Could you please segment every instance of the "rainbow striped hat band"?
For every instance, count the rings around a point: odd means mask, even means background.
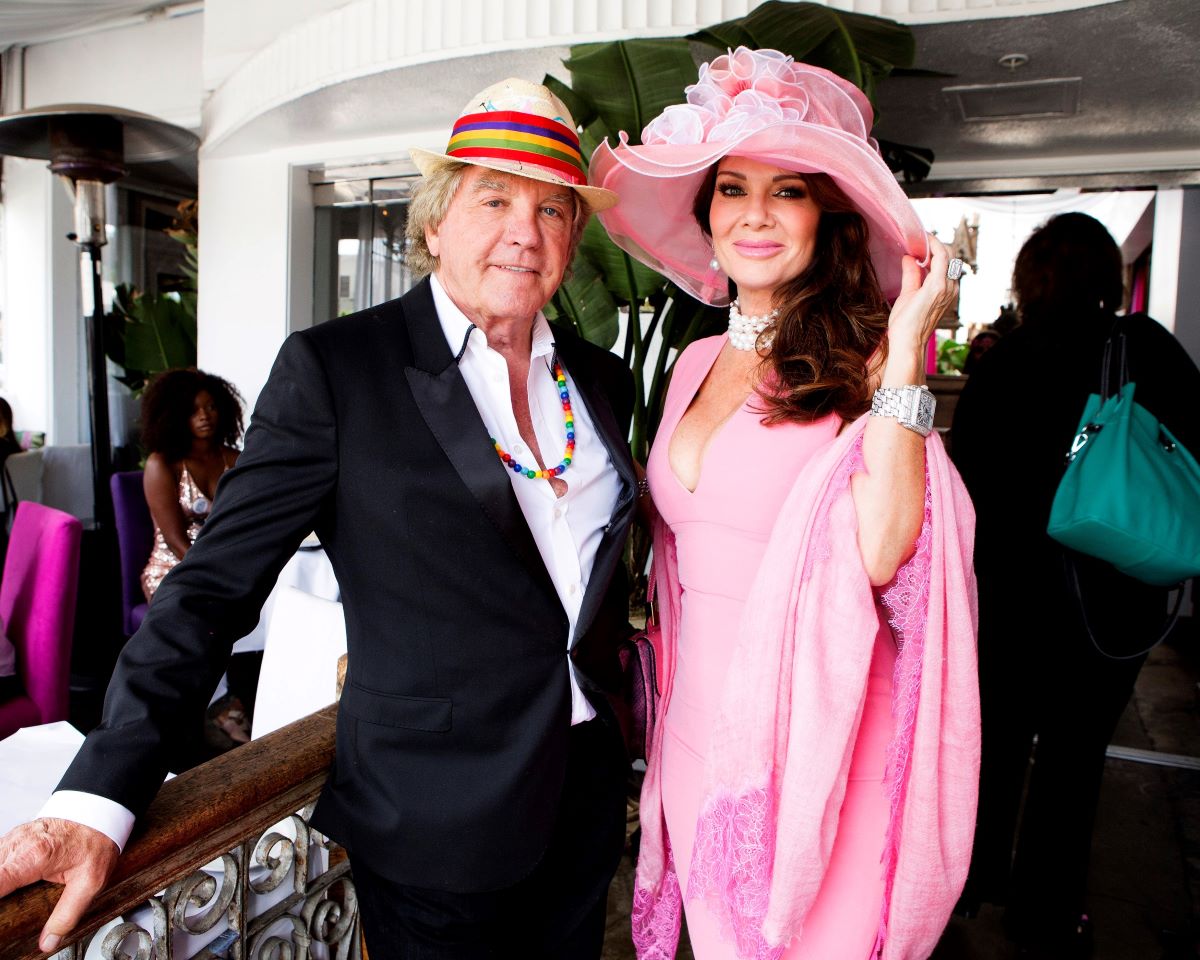
[[[482,166],[542,181],[568,186],[578,194],[591,212],[609,209],[617,203],[617,195],[609,190],[589,186],[574,121],[565,105],[544,86],[512,78],[489,87],[469,102],[456,121],[445,154],[412,147],[410,153],[421,174],[428,175],[440,166],[456,162]]]

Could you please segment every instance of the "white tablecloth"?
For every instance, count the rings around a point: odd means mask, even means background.
[[[317,547],[301,547],[282,569],[274,587],[263,605],[258,624],[250,633],[235,642],[231,652],[238,654],[265,650],[267,637],[271,621],[274,615],[279,596],[285,591],[292,588],[324,600],[336,602],[340,600],[340,592],[332,566],[324,549]],[[210,700],[210,704],[223,697],[228,691],[227,681],[223,674]]]
[[[300,549],[283,568],[272,591],[262,609],[259,622],[255,629],[234,644],[233,653],[239,653],[264,650],[270,623],[280,593],[290,587],[327,601],[340,601],[340,592],[332,566],[324,550],[318,547]]]

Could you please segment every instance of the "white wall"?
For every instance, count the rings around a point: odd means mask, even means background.
[[[1189,187],[1170,191],[1160,191],[1153,238],[1148,312],[1174,332],[1196,363],[1200,366],[1200,272],[1197,268],[1200,263],[1200,188]],[[1166,315],[1169,310],[1170,322],[1163,320],[1161,314]]]
[[[154,115],[190,129],[199,129],[201,115],[203,14],[155,19],[142,24],[31,46],[25,50],[25,86],[23,107],[32,107],[60,103],[96,103],[113,105]]]
[[[202,217],[199,250],[200,295],[198,302],[198,365],[231,381],[239,388],[251,409],[286,330],[286,232],[288,197],[287,163],[272,154],[201,162],[199,201]]]
[[[1180,261],[1184,206],[1182,188],[1160,190],[1157,195],[1152,245],[1150,280],[1147,312],[1170,330],[1175,331],[1179,282],[1182,265]]]
[[[48,442],[74,443],[86,438],[87,426],[79,421],[80,353],[80,311],[78,295],[78,259],[75,246],[64,237],[72,228],[71,202],[67,192],[41,161],[6,158],[4,164],[4,254],[0,266],[5,272],[6,299],[3,329],[3,365],[0,389],[12,405],[17,429],[46,430]]]

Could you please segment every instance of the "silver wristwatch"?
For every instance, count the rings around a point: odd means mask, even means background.
[[[933,430],[936,399],[926,386],[908,385],[900,387],[878,387],[873,395],[870,416],[895,417],[901,425],[925,437]]]

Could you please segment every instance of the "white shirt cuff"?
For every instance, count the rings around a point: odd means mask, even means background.
[[[108,836],[122,851],[133,829],[135,818],[130,811],[118,803],[105,797],[80,791],[63,790],[54,792],[37,814],[37,818],[55,818],[73,821],[92,828]]]

